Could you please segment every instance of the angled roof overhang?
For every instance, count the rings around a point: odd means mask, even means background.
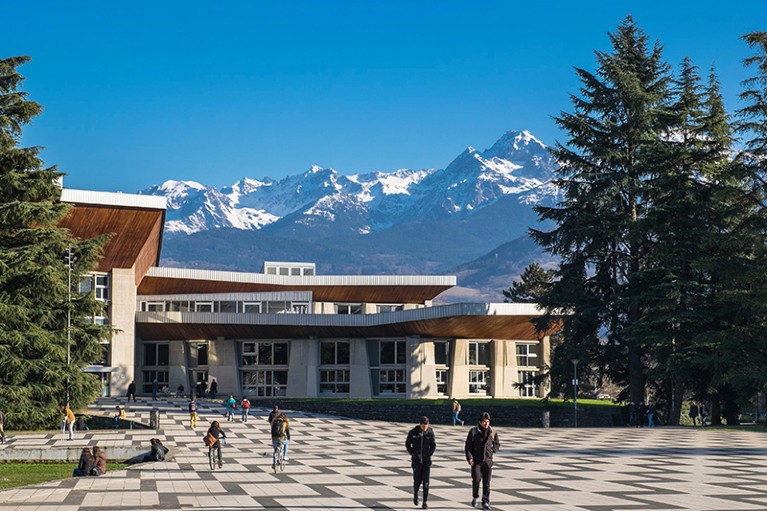
[[[63,189],[60,201],[74,205],[59,225],[70,230],[71,234],[77,238],[88,239],[110,232],[112,236],[104,248],[103,255],[96,270],[107,272],[114,268],[135,268],[137,285],[149,268],[159,263],[166,207],[165,197]]]
[[[552,332],[536,332],[533,322],[543,314],[534,304],[486,304],[464,303],[393,312],[361,315],[311,314],[254,314],[179,312],[137,312],[136,332],[143,340],[187,340],[224,338],[231,339],[297,339],[339,337],[359,338],[419,336],[441,338],[455,338],[537,340]]]
[[[192,294],[236,292],[297,291],[311,291],[313,301],[342,302],[403,303],[424,303],[456,284],[456,278],[452,276],[383,276],[379,275],[365,276],[283,276],[254,273],[155,267],[150,269],[138,288],[138,295]]]

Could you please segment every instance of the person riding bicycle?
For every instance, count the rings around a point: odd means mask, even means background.
[[[210,449],[216,449],[217,453],[216,452],[219,468],[223,467],[222,466],[221,445],[221,439],[226,439],[226,435],[221,428],[218,421],[213,421],[206,434],[210,434],[215,439],[214,443],[210,445]]]
[[[272,420],[271,427],[271,434],[273,449],[273,459],[272,468],[274,469],[278,462],[279,455],[284,456],[284,447],[287,434],[288,423],[284,415],[279,415]]]

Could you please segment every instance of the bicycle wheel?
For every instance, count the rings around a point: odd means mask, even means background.
[[[211,446],[208,453],[209,459],[209,463],[211,470],[215,470],[216,465],[215,452],[213,447]]]
[[[285,460],[283,455],[281,454],[280,453],[279,460],[279,465],[280,471],[284,471],[285,467]]]

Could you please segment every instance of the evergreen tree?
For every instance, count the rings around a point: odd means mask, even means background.
[[[94,266],[104,239],[78,240],[56,225],[68,211],[68,206],[59,202],[61,191],[58,182],[62,175],[53,167],[45,167],[39,156],[40,147],[19,147],[23,127],[42,111],[42,106],[26,98],[28,94],[19,90],[23,79],[16,68],[28,61],[29,57],[14,57],[0,60],[0,407],[7,413],[9,426],[13,428],[44,428],[59,423],[58,405],[68,400],[73,408],[83,407],[96,397],[100,386],[97,380],[80,370],[87,364],[101,359],[102,349],[99,341],[109,333],[86,319],[102,312],[94,296],[76,294],[79,276]],[[71,278],[67,255],[70,249],[72,257]]]
[[[611,36],[612,53],[596,52],[597,68],[595,74],[583,69],[575,69],[582,83],[580,97],[572,96],[575,113],[563,113],[555,120],[569,135],[568,147],[557,144],[554,151],[560,165],[556,182],[565,197],[557,207],[537,207],[540,218],[556,222],[554,231],[531,230],[531,234],[537,242],[562,260],[557,279],[541,302],[551,311],[568,310],[563,331],[562,357],[555,352],[553,370],[565,371],[570,357],[596,364],[617,383],[628,383],[631,402],[643,402],[645,370],[643,363],[645,348],[640,338],[626,335],[626,329],[642,318],[644,306],[632,281],[645,264],[646,241],[639,225],[648,208],[645,182],[655,172],[658,135],[664,128],[665,99],[669,82],[669,67],[663,60],[660,44],[648,47],[648,38],[628,16]],[[599,340],[603,329],[607,337],[605,344]]]
[[[518,281],[513,282],[511,286],[508,290],[502,290],[505,297],[505,302],[518,303],[536,303],[540,297],[544,295],[553,280],[554,270],[545,270],[538,264],[534,262],[525,268]]]

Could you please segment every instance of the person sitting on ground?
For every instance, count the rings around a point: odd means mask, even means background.
[[[105,474],[107,470],[106,467],[106,460],[107,456],[105,452],[98,447],[94,446],[92,451],[95,465],[91,470],[90,475],[97,476]]]
[[[94,459],[90,449],[86,447],[82,449],[81,455],[79,460],[78,467],[74,469],[73,473],[73,477],[81,477],[86,476],[90,474],[95,465],[95,459]]]
[[[179,385],[176,391],[176,397],[182,397],[184,396],[184,392],[185,390],[183,384],[179,384]]]
[[[86,422],[85,416],[80,415],[82,416],[77,417],[76,424],[76,430],[81,431],[88,431],[89,429]]]
[[[156,438],[152,438],[150,441],[151,446],[150,457],[150,461],[164,461],[166,455],[170,450],[162,444],[160,440]]]
[[[118,428],[120,424],[120,420],[125,420],[127,416],[126,415],[125,407],[121,405],[118,405],[115,407],[117,411],[115,416],[113,417],[113,421],[114,429]]]

